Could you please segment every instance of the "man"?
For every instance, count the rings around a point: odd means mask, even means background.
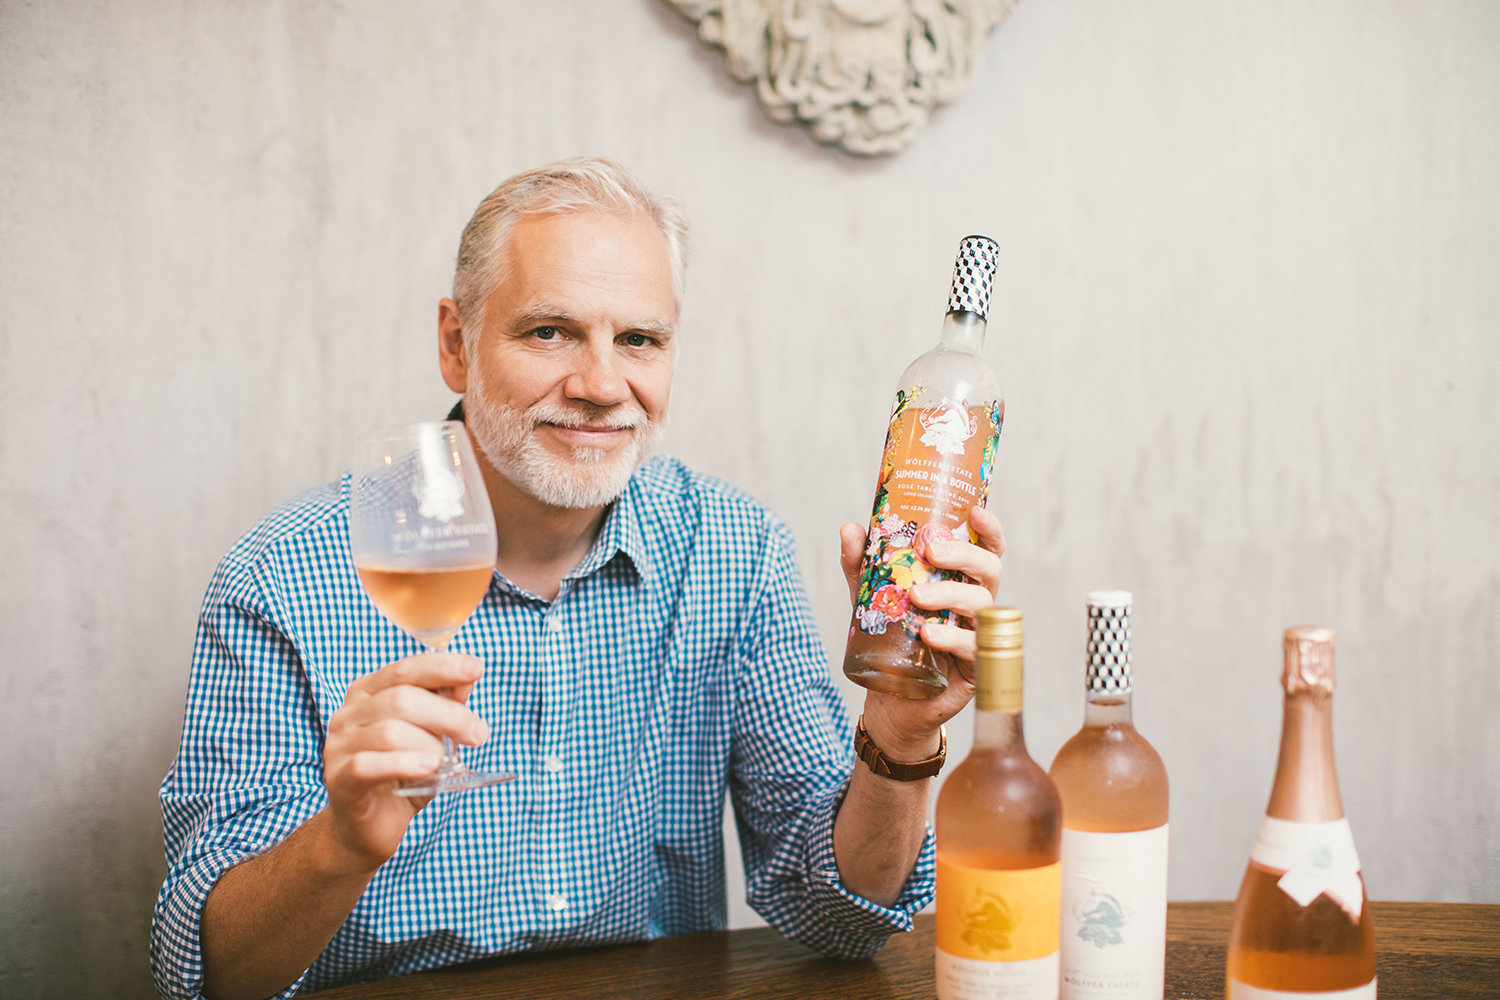
[[[180,753],[162,787],[169,870],[155,913],[152,954],[157,985],[168,996],[271,997],[506,952],[684,933],[724,926],[721,809],[726,787],[736,805],[751,903],[780,931],[836,956],[868,956],[932,897],[932,847],[924,829],[928,780],[897,781],[851,765],[850,732],[795,568],[789,531],[744,494],[651,453],[667,414],[686,251],[686,220],[614,163],[589,159],[563,162],[511,178],[481,204],[462,237],[453,298],[439,304],[439,362],[478,451],[499,532],[496,574],[485,600],[445,654],[427,655],[369,605],[355,579],[347,547],[347,479],[300,496],[267,518],[226,556],[204,601]],[[893,762],[923,762],[939,753],[940,727],[969,697],[968,672],[955,665],[948,693],[925,703],[868,695],[863,720],[873,742]],[[984,546],[958,542],[930,550],[930,559],[973,580],[918,588],[914,602],[971,616],[994,598],[1003,546],[998,522],[977,507],[972,518]],[[473,768],[519,772],[517,782],[423,801],[391,795],[392,787],[435,770],[444,735],[463,745]],[[972,664],[973,632],[930,625],[922,637],[935,649]],[[865,530],[852,522],[841,529],[842,563],[853,587]]]

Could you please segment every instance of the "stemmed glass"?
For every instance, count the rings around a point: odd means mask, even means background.
[[[358,577],[375,606],[390,620],[434,651],[443,651],[485,596],[492,578],[496,554],[496,533],[487,491],[463,422],[447,421],[414,424],[371,434],[360,445],[352,473],[349,522],[350,547]],[[413,797],[478,788],[514,779],[513,773],[471,771],[462,763],[450,739],[444,736],[441,766],[433,775],[395,789],[395,795]]]

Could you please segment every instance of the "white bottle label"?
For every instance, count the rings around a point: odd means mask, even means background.
[[[1346,911],[1356,923],[1360,917],[1364,893],[1359,861],[1347,817],[1331,822],[1292,822],[1268,817],[1264,819],[1250,856],[1252,862],[1272,872],[1282,874],[1277,886],[1304,908],[1320,895],[1326,894]]]
[[[1062,867],[1060,995],[1063,1000],[1160,1000],[1164,991],[1168,858],[1168,824],[1150,830],[1107,834],[1063,829],[1061,858]]]
[[[1288,991],[1272,990],[1249,986],[1231,978],[1229,982],[1228,1000],[1288,1000],[1293,997],[1302,1000],[1377,1000],[1376,980],[1372,979],[1368,984],[1350,989],[1331,991]]]
[[[1034,959],[1011,961],[990,961],[962,958],[938,949],[936,953],[936,992],[939,1000],[1057,1000],[1059,993],[1059,952]]]

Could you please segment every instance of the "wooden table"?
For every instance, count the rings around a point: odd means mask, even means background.
[[[540,953],[488,960],[316,993],[320,1000],[472,1000],[479,998],[582,997],[591,1000],[706,1000],[713,998],[785,997],[800,1000],[904,1000],[933,998],[934,918],[918,916],[914,933],[895,935],[875,958],[857,963],[824,958],[766,928],[695,934],[630,945]],[[1374,902],[1379,988],[1381,998],[1500,998],[1500,905]],[[1169,904],[1165,998],[1222,998],[1231,902],[1174,902]]]

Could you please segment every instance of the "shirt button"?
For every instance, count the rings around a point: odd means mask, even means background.
[[[552,617],[547,620],[547,628],[554,633],[562,633],[566,628],[560,618]]]
[[[568,907],[568,900],[564,897],[558,894],[551,894],[546,897],[546,906],[551,910],[559,913]]]
[[[557,755],[549,755],[544,758],[544,769],[548,772],[556,773],[564,769],[564,763]]]

